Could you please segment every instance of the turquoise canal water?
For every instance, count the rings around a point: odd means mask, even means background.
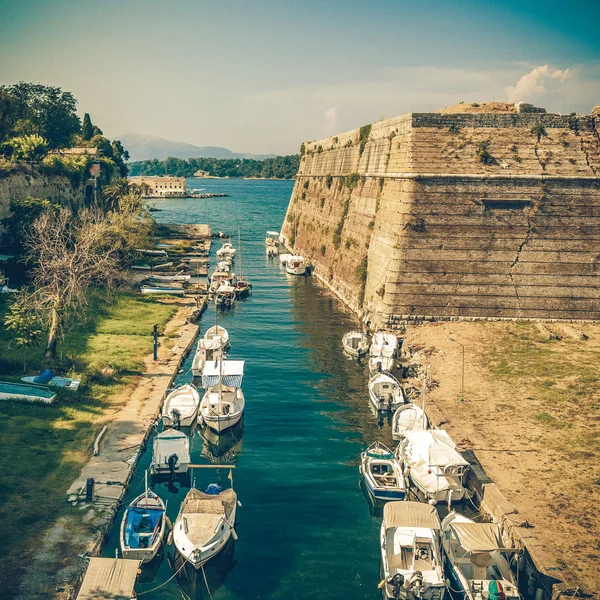
[[[190,187],[229,194],[228,198],[157,200],[156,220],[174,223],[210,223],[212,230],[236,234],[241,227],[243,274],[254,284],[252,296],[218,319],[230,332],[231,348],[227,358],[246,360],[243,388],[246,399],[243,433],[239,428],[218,447],[202,438],[197,430],[192,433],[192,462],[231,462],[237,465],[232,478],[242,507],[238,509],[236,530],[239,537],[212,566],[209,562],[205,572],[213,599],[311,599],[342,598],[346,600],[379,598],[379,518],[372,515],[358,480],[359,452],[377,438],[391,444],[389,425],[380,429],[369,408],[364,367],[346,358],[341,351],[341,335],[357,323],[314,279],[287,275],[277,259],[266,259],[264,243],[265,231],[281,228],[293,183],[282,181],[189,180]],[[201,571],[195,582],[185,570],[165,586],[145,594],[146,598],[209,598]],[[174,572],[170,560],[175,547],[166,545],[162,562],[145,568],[135,589],[140,595],[168,580]],[[168,501],[168,513],[173,523],[187,489],[159,484],[153,489]],[[126,504],[143,491],[144,471],[151,461],[151,442],[142,456],[126,498]],[[226,484],[227,471],[195,470],[196,487],[203,489],[216,478]],[[117,546],[120,511],[103,554],[111,557]],[[202,316],[202,333],[216,321],[213,305]],[[190,354],[177,383],[192,381]],[[214,253],[221,243],[214,241],[211,262],[214,268]],[[234,268],[239,273],[239,257]]]

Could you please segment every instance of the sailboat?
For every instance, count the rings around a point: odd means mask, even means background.
[[[245,405],[245,399],[241,387],[244,370],[244,361],[219,360],[205,365],[202,375],[203,386],[206,390],[201,402],[198,420],[217,433],[222,433],[235,425],[241,420]]]
[[[125,511],[121,524],[120,533],[120,542],[122,557],[126,559],[139,560],[143,563],[150,562],[158,551],[164,536],[166,524],[166,510],[163,500],[156,494],[148,489],[147,471],[145,477],[145,492],[134,499]]]
[[[221,348],[226,349],[229,347],[229,333],[225,328],[216,324],[211,327],[205,332],[204,337],[205,340],[212,340],[216,338],[220,339]]]
[[[250,291],[252,286],[249,282],[245,280],[243,276],[242,265],[242,254],[241,241],[240,230],[238,227],[238,237],[239,257],[240,275],[234,285],[236,298],[244,298],[250,295]]]

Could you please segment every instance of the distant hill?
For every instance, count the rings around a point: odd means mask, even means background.
[[[124,147],[130,153],[130,161],[138,161],[152,159],[164,160],[169,157],[184,159],[193,158],[213,158],[224,159],[247,158],[258,160],[275,157],[275,154],[264,154],[266,155],[233,152],[226,148],[209,146],[202,147],[187,143],[164,139],[156,136],[131,133],[126,133],[119,136],[113,136],[121,141]]]

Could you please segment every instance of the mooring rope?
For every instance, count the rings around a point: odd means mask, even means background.
[[[155,591],[161,588],[171,581],[174,577],[175,578],[184,567],[187,561],[187,557],[186,559],[185,556],[181,567],[167,580],[163,583],[156,587],[150,590],[143,591],[137,594],[138,597]]]
[[[209,587],[206,576],[203,563],[201,565],[202,571],[207,591],[211,600],[214,600]]]

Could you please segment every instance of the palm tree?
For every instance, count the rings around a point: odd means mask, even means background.
[[[114,210],[118,208],[120,199],[131,194],[134,190],[135,186],[132,185],[127,178],[119,177],[111,180],[111,182],[105,186],[102,191],[108,209]]]

